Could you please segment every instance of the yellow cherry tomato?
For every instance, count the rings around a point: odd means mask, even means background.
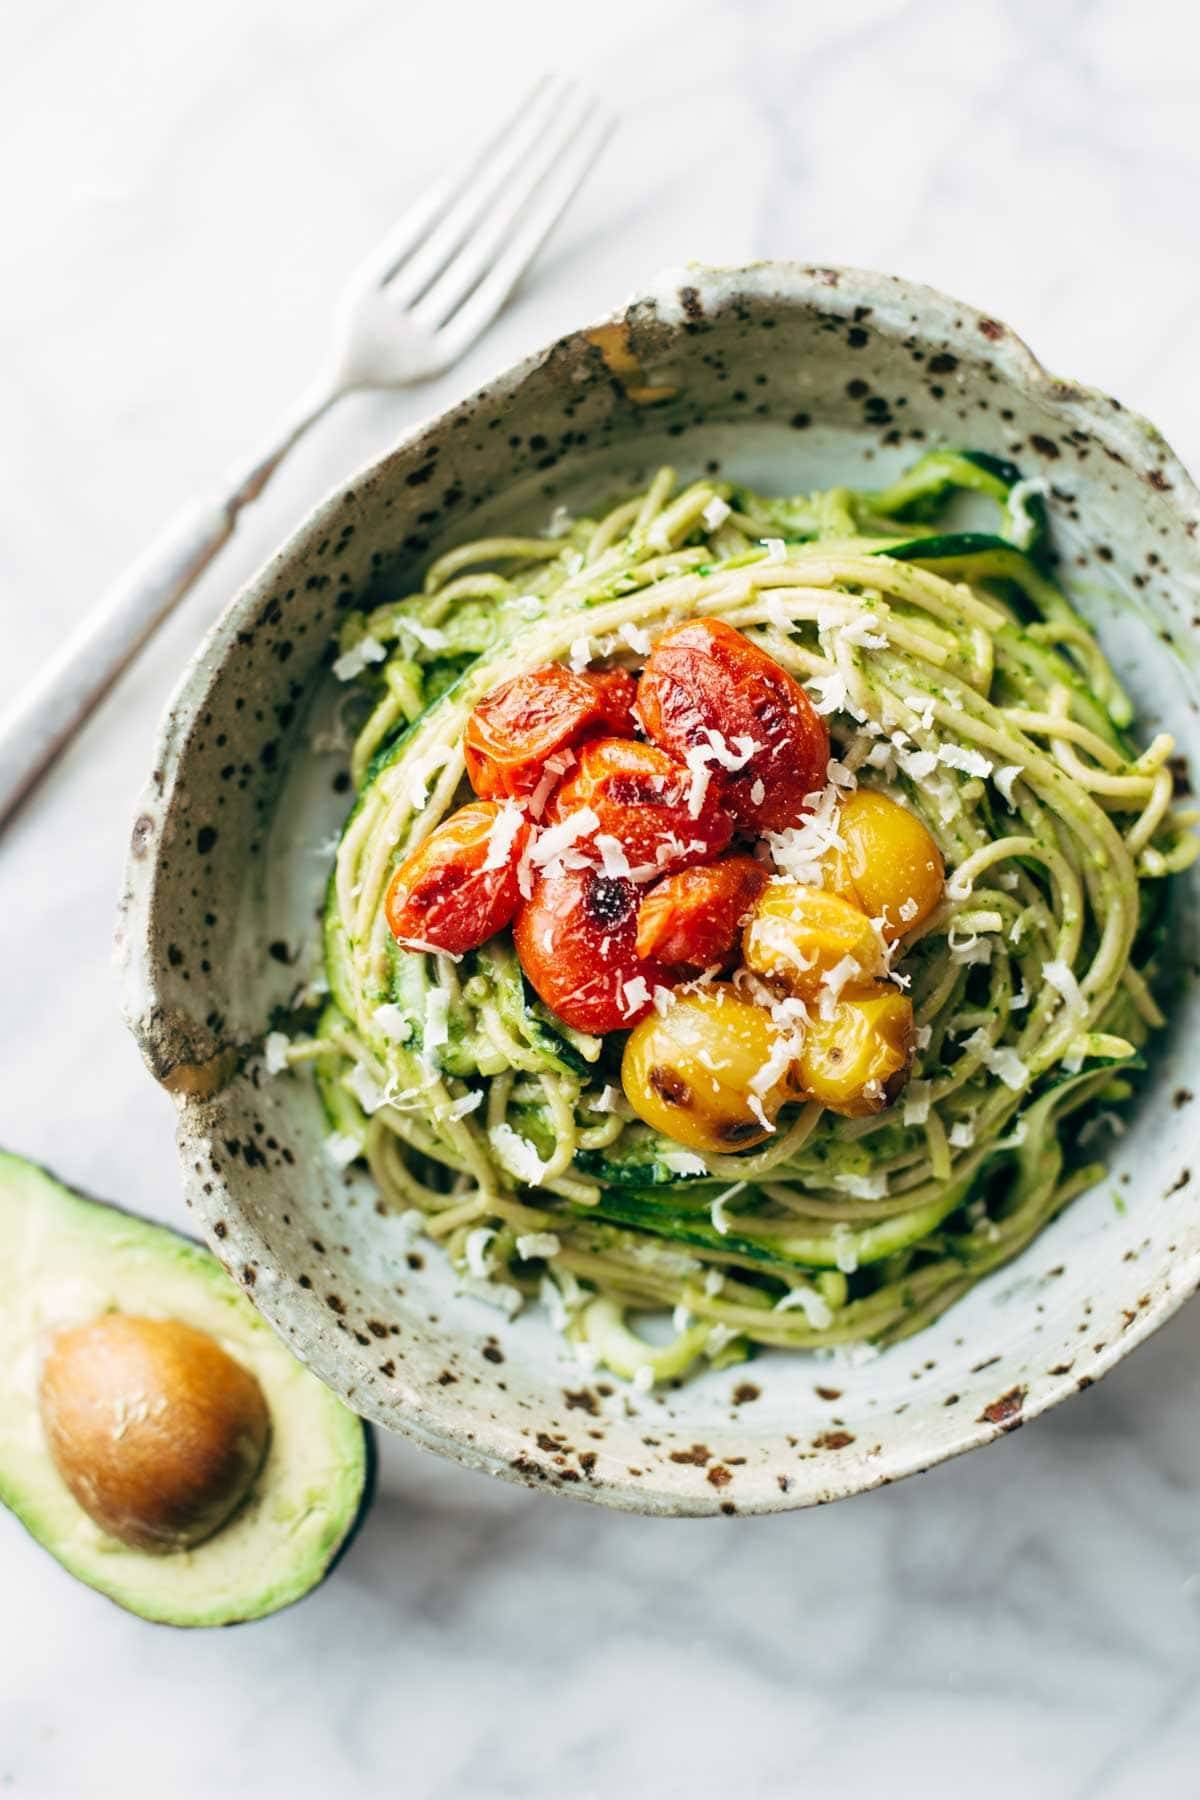
[[[625,1046],[621,1074],[625,1096],[642,1121],[689,1148],[708,1154],[732,1152],[760,1142],[770,1134],[762,1119],[773,1125],[781,1106],[795,1094],[791,1065],[776,1070],[761,1093],[752,1085],[778,1054],[781,1036],[767,1009],[742,998],[729,983],[716,983],[692,993],[678,993],[663,1016],[651,1013],[634,1028]]]
[[[922,822],[911,811],[881,793],[859,787],[842,801],[839,817],[839,832],[845,848],[831,852],[823,866],[827,889],[858,906],[868,917],[881,920],[882,934],[891,943],[922,924],[941,899],[946,874],[939,847]]]
[[[878,936],[865,913],[855,902],[827,889],[806,886],[791,880],[773,881],[762,894],[743,935],[743,959],[749,968],[804,999],[817,997],[827,974],[849,957],[856,966],[855,981],[869,980],[886,972],[884,952]]]
[[[895,1101],[908,1079],[915,1039],[912,1003],[899,989],[882,982],[869,986],[844,991],[826,1020],[814,1013],[806,1028],[797,1073],[805,1094],[830,1110],[849,1117],[869,1116]]]

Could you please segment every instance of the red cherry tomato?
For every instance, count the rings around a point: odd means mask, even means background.
[[[630,1028],[652,1008],[654,988],[669,985],[668,972],[655,960],[638,957],[635,945],[640,891],[632,881],[587,869],[538,878],[531,898],[521,906],[514,924],[514,939],[523,970],[539,996],[558,1017],[575,1029],[596,1034]]]
[[[480,701],[469,717],[464,734],[464,750],[468,776],[476,792],[484,798],[521,797],[531,794],[539,784],[546,758],[599,731],[633,731],[632,707],[637,685],[626,670],[579,675],[560,665],[547,665],[505,681]]]
[[[723,964],[739,942],[742,926],[768,881],[768,871],[752,857],[735,856],[711,865],[695,867],[670,875],[644,894],[638,911],[636,947],[639,956],[700,969]]]
[[[667,870],[710,859],[725,848],[733,835],[733,822],[710,785],[696,818],[691,817],[689,798],[693,784],[692,772],[656,746],[615,737],[590,740],[580,751],[578,764],[552,795],[547,811],[553,823],[587,807],[598,817],[597,834],[609,834],[620,842],[632,867],[651,865]]]
[[[741,830],[751,833],[782,830],[797,823],[803,815],[805,796],[826,786],[829,751],[828,731],[805,692],[788,672],[736,630],[720,620],[693,620],[671,629],[658,639],[640,677],[637,710],[648,737],[682,760],[694,749],[712,744],[711,733],[732,753],[740,754],[736,739],[745,738],[757,746],[741,769],[728,771],[712,760],[713,781]]]
[[[397,940],[414,948],[429,946],[458,955],[475,948],[511,922],[519,903],[518,864],[530,838],[530,825],[520,817],[510,838],[507,826],[495,829],[504,808],[491,801],[476,801],[459,809],[431,833],[403,862],[392,877],[385,900],[387,923]],[[486,868],[493,843],[504,854],[501,866]]]
[[[637,693],[637,679],[627,670],[619,668],[606,671],[588,672],[581,677],[591,685],[601,709],[603,724],[616,736],[631,736],[636,728],[634,709]]]

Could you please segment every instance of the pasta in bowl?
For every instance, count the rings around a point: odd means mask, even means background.
[[[469,1292],[508,1311],[544,1304],[583,1360],[643,1386],[744,1358],[752,1347],[882,1346],[929,1323],[1105,1173],[1089,1129],[1129,1097],[1146,1038],[1164,1019],[1150,990],[1165,881],[1196,857],[1195,811],[1174,806],[1170,735],[1137,745],[1131,705],[1098,642],[1050,577],[1046,488],[986,453],[930,452],[883,490],[831,489],[784,501],[710,479],[679,486],[669,468],[595,517],[557,519],[555,536],[469,541],[431,565],[421,588],[344,622],[337,671],[357,684],[359,797],[339,846],[325,917],[330,1003],[286,1052],[290,1064],[314,1061],[338,1156],[364,1157],[386,1202],[444,1247]],[[999,515],[992,531],[947,531],[941,518],[962,494],[983,495]],[[638,1318],[668,1312],[677,1328],[665,1343],[638,1334]]]
[[[324,504],[229,608],[180,683],[134,827],[121,932],[125,1009],[151,1070],[177,1103],[184,1191],[216,1252],[292,1348],[360,1412],[470,1467],[575,1497],[655,1513],[763,1512],[855,1493],[988,1441],[1093,1381],[1173,1312],[1200,1279],[1200,1235],[1191,1201],[1199,1010],[1189,971],[1200,958],[1184,758],[1197,756],[1196,490],[1150,427],[1097,394],[1050,379],[999,322],[893,278],[780,265],[669,278],[618,317],[572,335],[411,437]],[[544,767],[532,790],[522,769],[531,735]]]

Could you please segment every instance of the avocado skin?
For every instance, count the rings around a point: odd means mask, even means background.
[[[46,1252],[48,1310],[38,1310],[38,1289],[0,1292],[0,1501],[69,1574],[149,1622],[183,1628],[247,1623],[293,1604],[329,1577],[357,1536],[374,1498],[378,1460],[373,1430],[299,1364],[205,1247],[189,1236],[68,1186],[39,1165],[0,1148],[0,1262],[6,1262],[26,1216]],[[20,1393],[2,1370],[34,1365],[37,1336],[58,1323],[73,1323],[111,1307],[183,1317],[211,1333],[259,1379],[272,1414],[272,1447],[244,1505],[214,1536],[187,1552],[151,1556],[106,1538],[74,1502],[45,1449],[22,1443],[37,1412],[36,1381]],[[138,1284],[141,1262],[160,1253],[151,1305]],[[53,1295],[71,1289],[70,1315],[56,1317]],[[325,1447],[330,1468],[310,1467],[314,1442]],[[85,1255],[76,1239],[91,1227],[96,1239]],[[305,1533],[310,1514],[318,1525]]]

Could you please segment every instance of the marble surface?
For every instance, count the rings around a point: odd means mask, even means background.
[[[171,511],[247,453],[309,375],[340,273],[463,138],[546,63],[580,70],[619,102],[623,121],[603,164],[501,324],[454,373],[421,392],[351,401],[294,458],[217,567],[112,700],[0,851],[5,957],[0,1137],[95,1191],[180,1223],[169,1103],[152,1087],[118,1021],[107,954],[124,843],[157,715],[188,649],[231,591],[329,484],[515,355],[618,300],[661,264],[777,254],[887,268],[946,287],[1017,325],[1052,368],[1102,385],[1154,417],[1185,458],[1200,464],[1200,273],[1193,223],[1200,170],[1200,29],[1173,0],[921,0],[613,1],[595,15],[548,0],[381,6],[366,0],[48,1],[0,9],[0,287],[3,699]],[[290,1614],[238,1631],[189,1637],[145,1626],[73,1584],[9,1522],[0,1519],[0,1794],[41,1797],[404,1794],[414,1800],[601,1796],[864,1794],[1126,1800],[1196,1793],[1200,1716],[1200,1309],[1192,1307],[1093,1392],[993,1448],[897,1488],[805,1516],[671,1525],[605,1514],[496,1485],[388,1442],[377,1509],[334,1581]]]

